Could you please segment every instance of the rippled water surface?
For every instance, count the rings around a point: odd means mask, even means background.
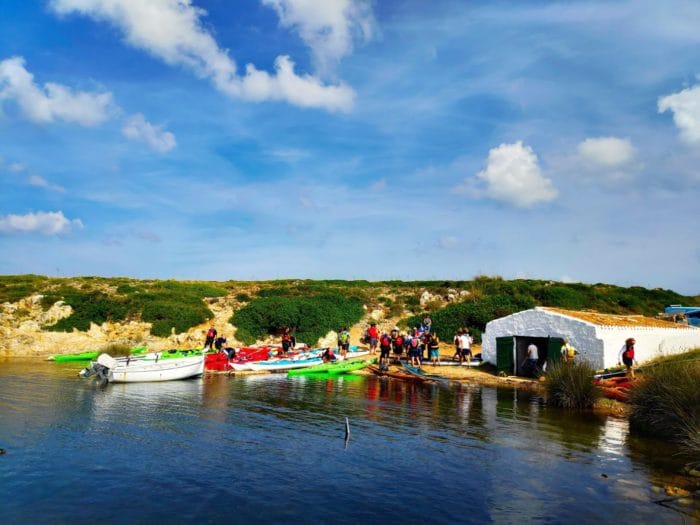
[[[559,523],[614,523],[634,520],[643,523],[679,523],[688,517],[653,501],[660,499],[655,489],[672,479],[672,470],[653,443],[639,444],[644,454],[631,452],[624,420],[576,415],[546,407],[534,396],[513,390],[474,386],[444,388],[352,375],[336,379],[288,378],[284,375],[236,377],[218,376],[164,383],[109,385],[103,390],[78,377],[79,364],[0,362],[0,446],[8,452],[0,457],[0,519],[3,523],[302,522],[353,523],[374,522],[513,523],[531,520]],[[344,441],[344,418],[350,421],[351,434],[347,445]]]

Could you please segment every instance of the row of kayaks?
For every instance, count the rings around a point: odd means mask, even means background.
[[[217,370],[223,360],[226,366],[238,365],[248,370],[274,372],[310,369],[312,374],[320,372],[314,366],[329,374],[342,374],[370,365],[375,360],[359,361],[355,358],[367,355],[370,351],[351,346],[346,356],[333,363],[323,363],[322,354],[325,349],[303,350],[290,353],[286,358],[279,357],[274,349],[252,348],[239,350],[236,360],[231,360],[223,353],[205,353],[201,350],[176,350],[161,352],[141,353],[124,357],[114,357],[103,353],[79,374],[84,377],[95,375],[103,382],[137,382],[174,380],[201,375],[210,365]]]

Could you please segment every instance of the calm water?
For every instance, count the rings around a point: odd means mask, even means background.
[[[668,454],[651,442],[629,441],[624,420],[577,416],[542,405],[536,397],[512,390],[476,386],[447,389],[358,376],[331,380],[284,376],[208,377],[194,380],[155,384],[110,385],[102,390],[77,376],[78,364],[0,362],[0,446],[8,451],[0,459],[0,522],[5,523],[302,522],[513,523],[531,520],[556,523],[627,522],[681,523],[691,517],[653,502],[663,497],[653,488],[676,482],[671,472],[678,467],[662,459]],[[344,446],[344,417],[351,421],[351,437]]]

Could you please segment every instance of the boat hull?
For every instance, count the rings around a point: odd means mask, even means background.
[[[199,356],[167,359],[156,362],[152,362],[147,360],[139,361],[133,361],[128,364],[120,363],[115,367],[109,369],[108,380],[115,383],[152,382],[168,381],[175,380],[184,379],[201,375],[204,370],[204,355]]]

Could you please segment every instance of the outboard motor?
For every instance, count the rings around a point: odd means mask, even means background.
[[[109,370],[116,367],[119,362],[107,354],[101,354],[98,358],[96,362],[93,362],[91,367],[83,369],[79,374],[82,377],[87,378],[93,375],[96,375],[96,379],[100,386],[104,386],[109,380]]]

